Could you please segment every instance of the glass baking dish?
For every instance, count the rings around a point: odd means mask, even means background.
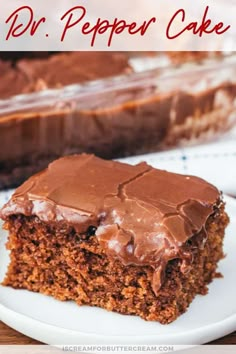
[[[129,59],[134,72],[130,74],[63,87],[59,89],[51,89],[25,95],[19,95],[7,100],[0,101],[0,188],[16,186],[32,174],[47,166],[49,162],[62,155],[85,152],[93,153],[104,158],[115,158],[162,150],[176,146],[193,144],[214,138],[228,130],[236,123],[236,55],[214,56],[200,61],[175,65],[166,60],[166,55],[161,56],[153,53],[149,55],[135,56]]]

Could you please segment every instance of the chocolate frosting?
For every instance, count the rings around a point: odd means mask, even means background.
[[[68,85],[76,84],[119,75],[132,73],[132,69],[129,63],[129,58],[127,54],[119,52],[77,52],[59,53],[52,55],[43,52],[29,58],[23,58],[16,61],[12,60],[4,61],[0,59],[0,100],[8,98],[15,95],[35,92],[51,88],[59,88]],[[18,59],[13,56],[13,58]]]
[[[0,216],[4,219],[14,214],[33,215],[46,222],[56,222],[65,221],[74,226],[78,233],[85,233],[88,227],[92,225],[96,227],[95,237],[108,256],[117,258],[125,265],[151,266],[154,270],[152,285],[153,290],[156,295],[161,285],[167,263],[171,260],[177,258],[182,259],[181,271],[186,273],[191,262],[191,254],[184,249],[185,242],[194,235],[200,233],[200,247],[204,245],[207,235],[205,227],[208,218],[214,211],[214,207],[219,201],[220,193],[214,186],[197,177],[180,175],[152,168],[145,163],[134,166],[113,161],[106,161],[91,155],[82,154],[65,157],[58,160],[49,165],[48,169],[32,177],[16,190],[10,201],[1,209]]]

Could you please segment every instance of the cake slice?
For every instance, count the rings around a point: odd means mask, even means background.
[[[217,262],[223,257],[222,243],[228,219],[220,193],[214,186],[197,177],[180,175],[152,168],[145,163],[134,166],[112,161],[106,161],[91,155],[82,154],[65,157],[55,161],[45,170],[32,177],[16,190],[10,201],[3,208],[0,215],[5,222],[4,227],[10,232],[7,247],[10,251],[10,264],[3,284],[18,289],[26,289],[52,296],[60,300],[73,300],[79,305],[97,306],[124,314],[137,315],[146,320],[155,321],[165,324],[173,321],[184,312],[197,294],[206,294],[208,285],[216,275]]]

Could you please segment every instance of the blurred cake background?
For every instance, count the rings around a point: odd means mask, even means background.
[[[236,57],[235,53],[211,52],[191,52],[0,52],[0,138],[1,142],[0,161],[0,189],[14,188],[31,175],[46,167],[51,161],[60,156],[75,153],[88,152],[106,158],[122,158],[133,156],[134,161],[146,160],[155,166],[173,171],[199,175],[217,185],[225,192],[236,195],[236,188],[234,182],[236,175],[232,168],[236,158],[235,126],[236,120]],[[231,172],[224,175],[227,169]]]

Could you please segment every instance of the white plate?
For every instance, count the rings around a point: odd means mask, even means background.
[[[236,329],[236,278],[235,274],[236,266],[236,201],[227,197],[227,211],[231,219],[231,223],[227,230],[224,249],[227,255],[225,259],[221,261],[219,269],[224,275],[224,279],[216,279],[209,287],[209,294],[205,296],[197,296],[191,305],[188,311],[172,324],[164,326],[154,322],[146,322],[138,317],[130,316],[124,316],[106,311],[98,308],[86,307],[79,307],[72,302],[59,302],[50,297],[21,290],[16,290],[0,286],[0,319],[7,324],[22,333],[46,343],[51,344],[150,344],[202,344],[228,334]],[[6,239],[6,233],[1,230],[0,257],[0,278],[2,281],[8,262],[8,255],[3,246]]]

